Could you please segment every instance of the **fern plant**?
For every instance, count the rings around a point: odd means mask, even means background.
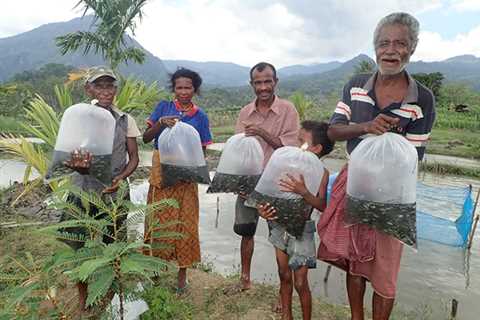
[[[74,297],[60,301],[57,295],[56,287],[63,286],[63,277],[55,270],[45,271],[44,266],[45,260],[36,260],[30,252],[26,252],[22,257],[7,256],[3,258],[0,267],[0,284],[7,287],[0,298],[0,320],[22,319],[66,319],[66,316],[73,313]]]
[[[137,289],[137,283],[153,284],[152,278],[158,275],[168,268],[170,264],[158,258],[142,254],[150,249],[150,245],[135,237],[126,237],[127,229],[145,219],[151,220],[154,212],[160,211],[168,207],[179,207],[174,199],[167,199],[151,204],[135,205],[125,198],[128,191],[127,183],[123,183],[114,197],[107,195],[102,196],[96,193],[82,191],[72,186],[66,185],[57,190],[62,194],[67,191],[81,201],[82,208],[76,206],[62,197],[54,197],[55,201],[51,204],[56,208],[65,210],[70,213],[71,219],[38,230],[43,234],[47,234],[61,240],[83,242],[84,246],[77,250],[66,246],[57,252],[42,266],[40,274],[44,275],[64,274],[72,281],[76,283],[82,282],[88,284],[87,307],[103,307],[114,294],[118,295],[120,303],[118,313],[121,320],[125,315],[124,305],[126,300],[141,296]],[[23,286],[18,286],[11,296],[7,305],[11,312],[17,310],[21,304],[32,300],[32,292],[38,290],[39,282],[36,286],[29,286],[27,291]],[[65,231],[73,227],[79,227],[87,232],[81,234],[77,234]],[[89,209],[94,206],[98,209],[98,213],[95,217],[88,214]],[[165,232],[162,237],[178,237],[182,235],[172,232]],[[105,236],[111,237],[112,242],[107,244],[102,241]],[[157,222],[156,227],[157,232],[162,229]]]

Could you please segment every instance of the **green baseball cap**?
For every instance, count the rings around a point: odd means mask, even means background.
[[[118,81],[117,77],[113,71],[113,70],[105,66],[97,66],[90,68],[88,72],[86,82],[88,83],[92,83],[96,80],[102,77],[106,76],[111,78],[115,81]]]

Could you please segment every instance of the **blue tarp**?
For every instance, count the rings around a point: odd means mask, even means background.
[[[466,247],[473,222],[473,211],[474,203],[472,197],[472,191],[470,186],[462,187],[429,186],[421,182],[417,182],[417,238],[431,241],[451,246],[462,247]],[[329,179],[329,183],[327,193],[327,199],[330,199],[331,188],[338,173],[332,173]]]

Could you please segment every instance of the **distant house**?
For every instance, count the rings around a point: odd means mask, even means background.
[[[455,106],[455,112],[469,112],[469,108],[468,106],[463,104],[460,104]]]

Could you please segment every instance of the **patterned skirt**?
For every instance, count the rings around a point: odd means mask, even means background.
[[[147,200],[149,204],[157,202],[163,199],[174,199],[178,202],[179,208],[174,208],[168,207],[153,214],[145,223],[145,242],[152,245],[152,250],[147,250],[145,253],[170,261],[176,261],[179,267],[183,268],[190,267],[201,260],[199,237],[199,209],[198,186],[196,183],[188,183],[182,182],[178,183],[172,187],[162,188],[162,177],[159,152],[156,149],[153,154],[152,163],[152,169],[149,180],[150,184]],[[175,232],[183,235],[177,239],[150,236],[157,231],[164,232]],[[166,227],[163,226],[172,222],[179,222],[170,225]]]

